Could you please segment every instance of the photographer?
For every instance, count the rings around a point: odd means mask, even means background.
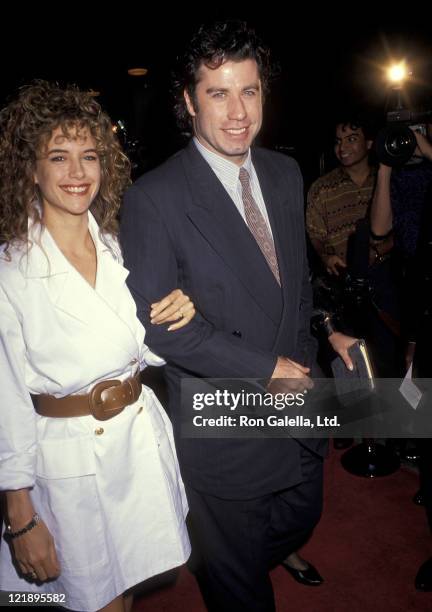
[[[408,369],[414,353],[415,343],[413,326],[416,318],[412,310],[415,278],[418,261],[417,249],[422,219],[432,185],[432,167],[431,144],[427,137],[418,131],[413,130],[417,144],[413,159],[408,163],[400,167],[392,168],[384,163],[380,164],[377,175],[377,184],[372,203],[370,214],[372,236],[379,242],[393,233],[395,245],[399,259],[404,290],[402,292],[406,299],[402,306],[402,335],[406,346],[405,361]],[[432,132],[432,124],[427,124],[427,132],[430,139]]]
[[[432,370],[430,350],[432,342],[432,314],[431,291],[432,267],[432,149],[431,140],[432,132],[430,123],[426,135],[414,131],[417,144],[414,154],[422,163],[406,165],[399,169],[393,169],[383,164],[379,167],[377,186],[371,209],[371,217],[372,231],[379,236],[394,230],[395,242],[403,257],[405,293],[407,298],[403,313],[403,328],[406,344],[406,368],[413,364],[413,374],[421,378],[432,378]],[[416,440],[420,451],[419,471],[421,496],[425,506],[429,526],[432,532],[432,445],[429,439]],[[415,579],[416,590],[432,592],[432,556],[420,568]],[[425,397],[426,402],[431,400]]]

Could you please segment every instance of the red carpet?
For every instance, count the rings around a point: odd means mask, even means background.
[[[292,611],[313,612],[370,612],[378,610],[389,612],[432,612],[432,593],[419,593],[414,590],[413,581],[419,565],[432,554],[432,538],[429,533],[423,508],[415,506],[410,499],[418,487],[417,475],[404,467],[390,477],[372,480],[351,476],[342,469],[339,462],[340,451],[333,451],[326,462],[325,501],[323,516],[311,540],[303,550],[304,557],[314,563],[325,578],[325,584],[315,588],[299,585],[281,568],[274,569],[272,576],[278,612]],[[206,612],[194,579],[185,568],[181,568],[175,583],[137,598],[133,612]]]

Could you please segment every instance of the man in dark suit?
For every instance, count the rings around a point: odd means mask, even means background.
[[[322,505],[322,467],[323,443],[306,440],[298,441],[291,438],[253,439],[187,439],[180,435],[180,384],[182,377],[285,379],[287,389],[304,390],[310,386],[309,371],[314,366],[315,345],[310,335],[311,296],[306,259],[302,178],[295,160],[260,148],[249,148],[261,127],[263,96],[269,73],[268,53],[245,23],[228,22],[201,29],[191,40],[177,76],[178,115],[191,122],[194,137],[188,146],[158,168],[142,177],[128,190],[122,212],[121,235],[126,267],[131,271],[127,282],[136,300],[138,315],[147,327],[146,342],[167,361],[166,372],[176,442],[190,507],[192,541],[201,555],[195,571],[209,610],[244,612],[275,610],[269,568],[282,562],[306,540],[319,519]],[[159,325],[150,325],[147,306],[177,285],[193,298],[200,315],[174,335]]]

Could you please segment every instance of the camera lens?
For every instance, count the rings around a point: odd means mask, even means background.
[[[412,156],[415,150],[417,143],[414,135],[411,129],[406,125],[397,124],[399,125],[388,125],[382,130],[379,133],[376,140],[376,151],[379,161],[390,166],[397,166],[405,164]]]
[[[386,150],[389,155],[396,156],[405,155],[406,152],[411,150],[411,140],[406,133],[397,133],[391,132],[388,136],[385,145]]]

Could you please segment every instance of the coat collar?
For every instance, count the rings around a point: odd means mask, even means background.
[[[124,293],[128,291],[124,287],[128,272],[122,265],[120,249],[116,241],[108,235],[103,242],[97,223],[89,211],[89,230],[95,245],[97,256],[97,276],[95,289],[91,286],[65,257],[46,228],[41,228],[39,224],[29,223],[29,238],[33,243],[27,254],[21,259],[20,266],[25,278],[39,278],[44,285],[50,299],[56,308],[89,326],[97,334],[104,335],[104,341],[108,340],[126,348],[130,353],[131,335],[135,337],[136,332],[133,328],[135,317]],[[133,306],[133,299],[128,295]],[[124,309],[127,305],[127,314]],[[135,351],[137,351],[135,339]]]
[[[47,228],[29,218],[28,223],[28,238],[30,245],[28,252],[22,259],[21,266],[21,271],[26,278],[48,278],[67,273],[74,269],[58,247]],[[95,246],[99,265],[100,258],[104,259],[108,256],[115,259],[117,261],[121,261],[120,249],[114,240],[108,236],[103,240],[97,223],[90,210],[88,213],[88,227]]]
[[[196,137],[194,137],[193,142],[197,149],[223,184],[233,191],[236,191],[238,184],[240,167],[234,163],[211,151],[202,145]],[[249,148],[246,158],[242,164],[242,167],[246,169],[249,175],[252,176],[252,167],[251,152]]]

